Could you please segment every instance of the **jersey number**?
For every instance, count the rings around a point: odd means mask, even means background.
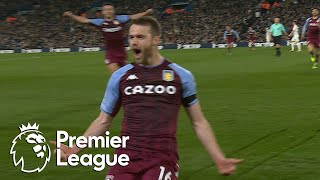
[[[164,174],[165,172],[165,167],[161,166],[160,167],[160,172],[158,180],[171,180],[171,175],[173,174],[169,171],[168,173]]]

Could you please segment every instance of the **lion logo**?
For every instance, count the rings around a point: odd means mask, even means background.
[[[26,173],[41,172],[45,167],[50,160],[51,152],[49,146],[46,142],[46,140],[40,131],[38,131],[39,127],[36,123],[31,126],[29,122],[27,125],[28,126],[22,125],[19,128],[21,132],[18,136],[16,136],[12,142],[12,145],[10,150],[10,154],[12,155],[14,166],[21,164],[21,171]]]

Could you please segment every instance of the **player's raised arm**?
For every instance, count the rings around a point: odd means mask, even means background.
[[[139,13],[131,15],[128,17],[132,20],[137,19],[144,16],[152,14],[153,10],[154,9],[149,9],[144,12]]]
[[[64,12],[63,16],[66,17],[68,17],[77,22],[82,23],[90,23],[90,20],[84,17],[75,15],[70,11],[65,11],[67,12]]]

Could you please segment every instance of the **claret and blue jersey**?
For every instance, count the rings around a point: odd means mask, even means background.
[[[318,26],[320,24],[320,20],[319,16],[318,18],[313,18],[311,17],[306,20],[302,29],[302,34],[306,34],[304,33],[308,32],[308,39],[309,41],[313,39],[319,39],[320,30]]]
[[[187,70],[174,63],[172,63],[164,59],[160,65],[153,67],[144,67],[136,63],[129,64],[123,67],[114,73],[110,79],[101,106],[101,110],[113,116],[117,113],[119,105],[123,106],[124,114],[122,128],[122,135],[131,136],[127,144],[127,149],[148,152],[163,152],[171,155],[175,158],[178,158],[177,152],[176,133],[177,122],[179,110],[182,104],[186,107],[192,106],[193,104],[197,103],[195,82],[192,74]]]
[[[98,28],[102,33],[104,38],[104,42],[106,50],[105,57],[105,63],[107,64],[112,63],[116,63],[121,67],[125,65],[127,60],[127,56],[125,48],[125,40],[124,27],[123,29],[124,23],[125,23],[129,21],[130,19],[129,15],[117,15],[113,20],[99,19],[89,19],[90,23]]]
[[[233,38],[231,39],[235,38],[239,39],[239,35],[236,31],[232,29],[232,30],[229,31],[227,30],[224,31],[224,37],[223,35],[224,39]]]
[[[107,50],[119,49],[123,49],[125,47],[124,40],[124,32],[123,27],[124,23],[128,22],[130,19],[128,15],[119,15],[115,16],[114,20],[107,20],[99,18],[100,19],[89,19],[89,20],[91,24],[96,26],[103,34],[105,41],[105,45]]]
[[[129,15],[116,15],[115,18],[115,20],[117,20],[121,23],[125,23],[130,20]],[[90,23],[94,24],[94,25],[98,26],[102,25],[105,21],[105,19],[101,18],[97,18],[99,19],[90,19]]]

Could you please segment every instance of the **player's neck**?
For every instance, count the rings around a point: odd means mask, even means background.
[[[159,52],[155,52],[157,53],[154,53],[154,55],[151,60],[151,66],[155,66],[160,65],[163,61],[164,58],[161,56]]]
[[[107,21],[111,21],[114,20],[114,17],[105,17],[104,19]]]
[[[151,56],[144,62],[147,62],[142,64],[142,65],[148,67],[154,67],[159,65],[162,64],[162,63],[164,59],[160,54],[159,52],[155,52],[155,54],[154,52],[152,56]]]

